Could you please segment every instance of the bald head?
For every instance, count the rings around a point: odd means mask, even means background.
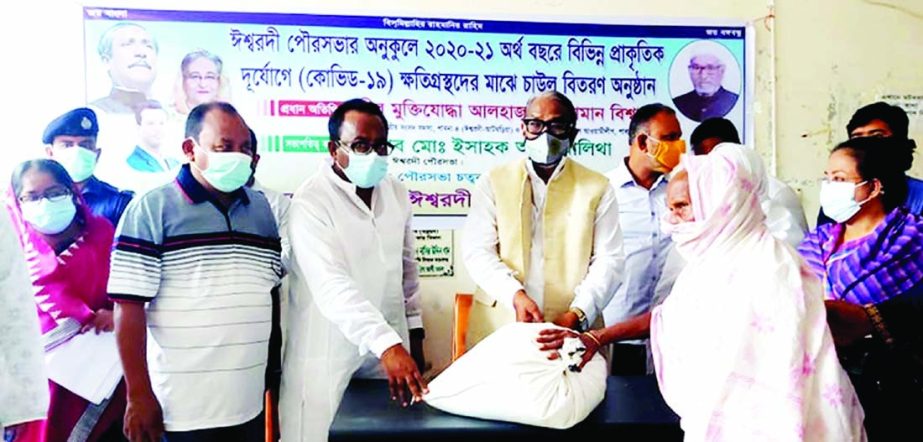
[[[557,91],[552,90],[543,92],[530,98],[527,102],[526,107],[526,113],[531,114],[539,108],[543,108],[554,107],[561,117],[564,122],[572,124],[576,124],[577,116],[576,111],[574,106],[570,99],[563,94]]]

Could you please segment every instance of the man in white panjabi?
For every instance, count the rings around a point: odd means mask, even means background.
[[[624,256],[616,196],[606,177],[566,157],[578,133],[576,111],[571,101],[559,92],[549,91],[529,99],[521,126],[528,157],[499,166],[481,177],[472,193],[472,205],[464,230],[463,252],[464,262],[478,287],[469,325],[468,346],[474,344],[508,322],[551,322],[571,329],[585,329],[597,319],[611,298],[624,270]]]
[[[355,98],[342,103],[330,118],[330,159],[295,192],[291,210],[289,228],[293,257],[280,408],[282,438],[286,441],[326,441],[330,425],[347,386],[353,377],[389,379],[392,398],[407,406],[427,391],[420,373],[424,364],[422,348],[423,333],[417,267],[414,255],[414,238],[411,228],[411,208],[406,189],[394,178],[387,174],[387,157],[394,148],[387,140],[387,122],[378,105]]]

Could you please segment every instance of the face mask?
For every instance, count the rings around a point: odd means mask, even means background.
[[[556,163],[563,158],[571,147],[569,139],[560,139],[551,135],[547,132],[544,133],[533,140],[525,139],[525,145],[526,153],[533,162],[547,165]]]
[[[47,198],[43,198],[37,201],[26,202],[20,203],[23,219],[26,221],[37,231],[43,234],[54,235],[62,232],[70,225],[76,214],[76,207],[71,196],[69,195],[59,201],[51,201]]]
[[[347,168],[343,168],[337,164],[351,182],[360,188],[370,188],[374,187],[384,178],[387,173],[388,167],[387,159],[373,152],[367,155],[360,155],[347,151],[349,159],[349,164]]]
[[[96,165],[97,155],[95,152],[81,147],[70,147],[68,148],[59,148],[53,150],[53,159],[63,166],[74,182],[82,182],[90,178],[93,174]]]
[[[843,223],[849,220],[860,210],[862,205],[870,199],[869,197],[861,202],[855,201],[855,189],[867,183],[867,181],[855,184],[851,182],[834,182],[825,180],[821,182],[820,201],[824,214],[838,223]]]
[[[205,170],[199,169],[193,161],[191,164],[198,169],[207,182],[213,187],[218,190],[225,193],[231,193],[244,186],[249,180],[252,174],[251,164],[253,159],[247,154],[236,152],[208,152],[204,149],[200,147],[200,151],[205,153],[208,159],[208,168]]]
[[[660,172],[670,172],[679,164],[681,155],[686,152],[686,146],[683,140],[666,141],[660,140],[648,135],[648,138],[657,142],[656,146],[652,149],[648,150],[647,155],[654,160],[661,169],[656,171]]]

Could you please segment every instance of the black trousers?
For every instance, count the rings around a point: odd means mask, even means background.
[[[647,350],[645,345],[625,344],[613,344],[611,358],[611,375],[643,375],[647,374]]]
[[[265,421],[264,414],[262,413],[252,420],[242,424],[229,427],[225,427],[190,431],[186,432],[167,432],[163,437],[163,442],[261,442],[265,440]]]

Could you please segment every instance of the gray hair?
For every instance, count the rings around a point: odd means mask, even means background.
[[[159,53],[159,46],[155,37],[144,27],[138,24],[130,22],[120,22],[106,30],[100,38],[97,49],[99,56],[103,59],[110,59],[112,55],[113,34],[119,30],[128,27],[136,27],[141,29],[148,33],[151,37],[151,41],[154,48],[155,53]]]
[[[181,63],[181,72],[185,75],[188,65],[197,59],[204,58],[212,61],[215,65],[219,75],[222,73],[223,63],[220,57],[204,49],[199,49],[187,54],[183,59]]]

